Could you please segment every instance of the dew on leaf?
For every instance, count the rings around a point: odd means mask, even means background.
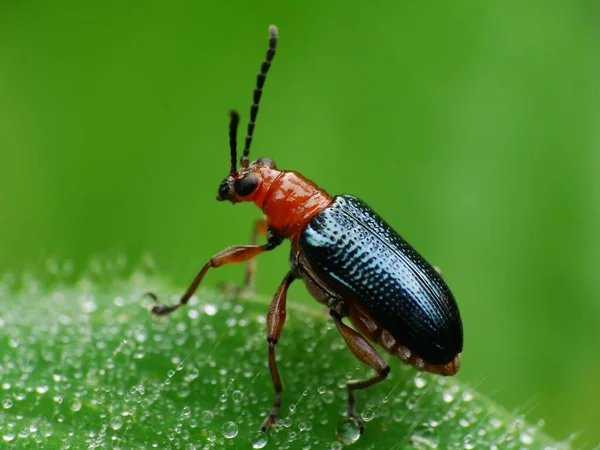
[[[3,439],[6,442],[10,442],[14,440],[16,436],[16,434],[14,433],[7,433],[2,435]]]
[[[336,436],[340,442],[346,445],[350,445],[356,442],[360,437],[360,426],[358,422],[354,418],[348,417],[343,420],[338,426],[336,430]]]
[[[238,427],[236,423],[232,421],[228,421],[222,426],[221,430],[224,437],[228,439],[231,439],[236,437],[238,433]]]
[[[82,407],[82,403],[80,399],[79,398],[75,398],[71,403],[71,410],[75,412],[80,411]]]
[[[234,390],[231,395],[232,399],[235,403],[237,403],[241,402],[244,396],[243,392],[239,390]]]
[[[361,413],[361,417],[365,422],[369,422],[370,421],[374,418],[375,414],[373,410],[369,408],[365,408]]]
[[[253,433],[250,438],[250,442],[253,449],[260,449],[264,448],[267,444],[268,442],[268,438],[267,433],[260,431]]]

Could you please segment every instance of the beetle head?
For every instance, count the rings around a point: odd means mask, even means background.
[[[270,158],[264,157],[252,162],[246,167],[228,176],[220,183],[217,196],[217,201],[223,201],[227,200],[233,203],[248,201],[253,201],[254,195],[265,179],[266,172],[276,169],[275,162]]]

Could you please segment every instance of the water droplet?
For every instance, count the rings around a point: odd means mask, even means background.
[[[290,404],[289,407],[290,412],[293,413],[295,412],[296,408],[296,404]]]
[[[200,417],[201,421],[208,424],[209,423],[211,423],[214,417],[214,416],[213,412],[209,410],[204,410],[206,411],[203,411]]]
[[[96,303],[94,298],[90,296],[90,297],[86,298],[82,303],[81,306],[84,312],[89,314],[94,312],[97,308],[98,307]]]
[[[442,395],[443,397],[444,402],[449,403],[453,401],[454,400],[454,396],[452,392],[448,390],[445,390]]]
[[[49,386],[47,385],[43,385],[35,388],[36,392],[40,394],[44,394],[44,393],[48,392],[49,388]]]
[[[329,448],[331,449],[329,450],[342,450],[343,448],[343,444],[340,442],[336,441],[332,443],[331,444]]]
[[[261,449],[265,447],[268,442],[268,437],[266,433],[259,431],[253,434],[250,438],[250,442],[252,446],[252,448],[257,449]]]
[[[350,445],[356,442],[360,437],[360,426],[356,419],[349,417],[341,422],[338,426],[336,430],[336,436],[339,441],[345,445]]]
[[[15,433],[7,433],[9,434],[5,434],[2,436],[4,441],[9,442],[13,441],[15,439],[16,435]]]
[[[531,445],[533,442],[533,438],[530,434],[523,432],[522,431],[519,438],[522,443],[527,445]]]
[[[39,430],[42,436],[47,437],[51,437],[54,432],[52,425],[48,422],[43,422],[39,424]]]
[[[71,403],[71,410],[75,412],[80,411],[82,406],[82,403],[80,399],[79,398],[75,398]]]
[[[439,437],[437,432],[429,424],[425,423],[417,427],[414,431],[410,438],[412,444],[416,449],[420,450],[437,449],[439,445]]]
[[[285,426],[283,427],[289,428],[292,424],[292,418],[288,416],[287,416],[280,421],[280,425]]]
[[[540,428],[542,428],[545,424],[545,420],[543,419],[539,419],[536,423],[536,425]]]
[[[333,391],[329,390],[328,390],[324,392],[321,397],[324,402],[328,404],[330,404],[332,403],[334,399],[334,395]]]
[[[326,391],[326,387],[324,386],[320,386],[317,390],[319,394],[324,394]]]
[[[416,387],[420,389],[426,386],[427,382],[424,378],[420,376],[416,376],[414,379],[414,383]]]
[[[117,417],[114,417],[110,425],[111,428],[116,431],[122,428],[123,422],[122,418],[119,416],[115,416]]]
[[[498,429],[502,427],[503,426],[503,422],[500,419],[492,417],[491,419],[490,417],[490,423],[494,429]]]
[[[217,312],[217,310],[218,310],[216,306],[211,304],[204,304],[202,308],[206,314],[210,316],[214,316]]]
[[[10,409],[13,405],[13,403],[11,399],[7,398],[3,401],[3,405],[4,409]]]
[[[191,414],[191,410],[189,406],[185,406],[182,410],[182,416],[185,417],[189,417]]]
[[[371,421],[374,417],[375,415],[374,411],[369,408],[365,408],[361,414],[361,418],[365,421],[367,422]]]
[[[238,433],[238,427],[236,423],[232,421],[227,421],[223,426],[221,430],[223,434],[224,438],[231,439],[236,437]]]
[[[238,403],[242,400],[244,395],[242,391],[238,390],[234,390],[232,393],[232,400],[236,403]]]

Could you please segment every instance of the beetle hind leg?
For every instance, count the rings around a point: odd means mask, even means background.
[[[331,309],[330,314],[344,340],[352,352],[360,361],[376,370],[378,374],[370,378],[363,380],[351,380],[347,382],[348,398],[348,416],[354,419],[358,423],[361,434],[364,430],[364,425],[356,413],[355,391],[367,388],[380,382],[387,378],[390,371],[390,367],[376,349],[359,333],[342,322],[342,317],[336,312]]]

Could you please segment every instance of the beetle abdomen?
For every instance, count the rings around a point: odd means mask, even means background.
[[[389,226],[386,222],[364,203],[352,195],[335,196],[332,204],[314,217],[301,234],[299,244],[307,260],[325,281],[330,281],[342,290],[343,294],[360,303],[374,319],[398,340],[431,364],[448,364],[462,351],[463,341],[462,325],[456,301],[446,284],[432,266]]]

